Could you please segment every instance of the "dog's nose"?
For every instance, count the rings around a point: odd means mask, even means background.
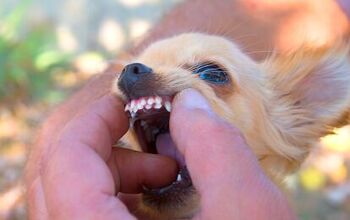
[[[152,69],[143,64],[139,63],[133,63],[126,66],[125,67],[122,72],[122,74],[125,74],[129,76],[136,75],[136,77],[142,77],[143,74],[148,74],[152,72]]]
[[[134,87],[137,85],[141,86],[143,81],[149,81],[146,79],[150,79],[151,75],[153,75],[153,70],[149,67],[141,63],[133,63],[126,66],[125,67],[122,71],[122,72],[118,81],[118,85],[121,90],[128,96],[131,97],[135,96],[135,90],[139,90],[140,89]]]

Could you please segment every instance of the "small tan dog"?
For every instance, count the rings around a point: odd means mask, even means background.
[[[195,88],[208,99],[216,113],[240,129],[249,145],[256,155],[266,174],[279,184],[285,176],[296,170],[304,160],[319,138],[332,131],[332,127],[339,126],[342,118],[350,108],[350,65],[347,55],[348,50],[345,48],[310,50],[306,48],[284,55],[273,56],[262,63],[257,63],[241,52],[235,44],[221,37],[190,33],[156,42],[143,51],[132,63],[126,66],[114,86],[114,92],[123,97],[127,104],[125,110],[130,113],[133,128],[123,140],[128,145],[146,152],[163,154],[175,158],[182,167],[176,181],[169,186],[159,189],[145,189],[142,201],[142,209],[149,213],[153,218],[164,219],[188,217],[194,214],[198,207],[199,198],[194,189],[182,158],[172,146],[166,146],[169,142],[169,119],[172,97],[178,92],[187,88]]]

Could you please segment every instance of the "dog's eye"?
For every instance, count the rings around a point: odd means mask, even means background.
[[[193,68],[193,72],[194,74],[198,74],[200,78],[207,81],[211,83],[220,84],[222,84],[228,82],[228,76],[226,72],[219,66],[215,64],[211,63],[207,63],[205,64],[201,64],[197,65]]]

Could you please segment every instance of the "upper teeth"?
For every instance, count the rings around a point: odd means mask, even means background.
[[[168,112],[171,112],[171,103],[168,101],[167,100],[164,104],[165,107]]]
[[[162,102],[162,98],[158,96],[156,96],[155,99],[155,103],[157,104],[161,104]]]
[[[149,99],[148,97],[147,104],[151,105],[154,104],[155,100],[151,97]]]
[[[163,98],[159,96],[151,97],[153,96],[149,97],[143,97],[136,100],[131,100],[125,107],[125,111],[129,111],[131,116],[134,117],[139,110],[148,110],[153,108],[155,109],[159,109],[163,107],[169,112],[171,112],[171,103],[168,97]]]

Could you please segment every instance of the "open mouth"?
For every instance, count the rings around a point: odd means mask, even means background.
[[[144,152],[164,155],[172,158],[176,160],[180,169],[176,179],[171,185],[158,189],[145,189],[145,194],[161,196],[168,195],[179,190],[192,186],[192,182],[186,167],[183,156],[181,154],[177,149],[170,135],[169,128],[169,122],[172,105],[173,96],[150,96],[148,97],[142,97],[131,100],[125,105],[125,111],[129,112],[131,125],[135,131],[141,148]]]

